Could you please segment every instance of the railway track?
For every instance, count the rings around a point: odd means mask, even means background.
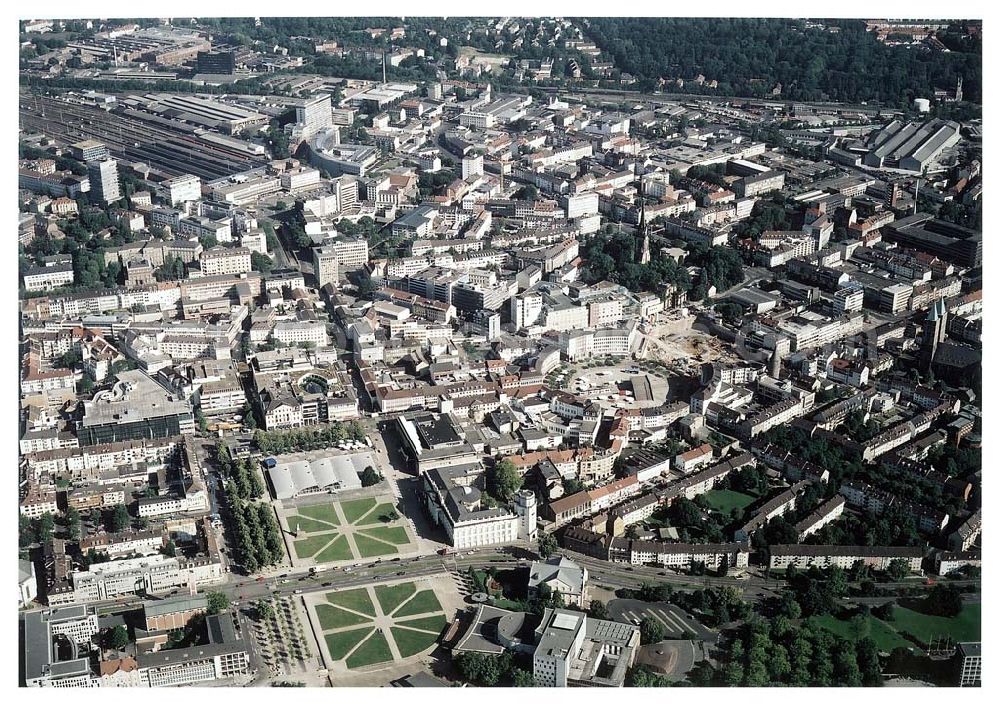
[[[44,133],[64,142],[75,142],[89,137],[106,144],[113,155],[127,161],[144,163],[168,175],[193,174],[206,181],[244,172],[260,166],[262,159],[236,150],[218,146],[195,135],[193,126],[189,135],[179,128],[161,126],[121,113],[112,112],[22,93],[20,104],[20,120],[22,128],[28,131]]]

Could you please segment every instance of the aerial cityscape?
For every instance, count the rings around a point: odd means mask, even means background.
[[[982,324],[982,20],[850,18],[408,17],[20,19],[18,152],[19,375],[18,682],[21,687],[981,687]]]

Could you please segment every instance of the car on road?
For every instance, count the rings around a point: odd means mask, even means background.
[[[400,571],[395,574],[398,576],[400,576],[405,575],[405,571]]]

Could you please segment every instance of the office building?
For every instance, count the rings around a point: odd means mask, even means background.
[[[966,643],[958,643],[955,656],[958,666],[960,687],[978,687],[982,685],[982,674],[981,643]]]
[[[461,176],[463,180],[467,179],[474,176],[482,176],[484,173],[484,160],[481,154],[472,153],[462,158],[462,169]]]
[[[231,51],[223,52],[206,52],[202,51],[197,53],[196,69],[199,74],[231,75],[235,73],[236,67],[235,52]]]
[[[143,686],[162,687],[186,685],[242,676],[250,671],[250,660],[247,641],[236,629],[230,612],[206,617],[207,643],[188,647],[141,654],[136,658]]]
[[[582,612],[565,609],[546,608],[541,622],[535,632],[536,646],[533,656],[533,674],[536,686],[546,687],[587,686],[596,687],[622,687],[628,670],[634,661],[640,642],[640,630],[636,625],[589,618]]]
[[[109,158],[109,153],[105,144],[91,139],[88,139],[75,143],[71,147],[71,151],[74,158],[85,163],[104,160]]]
[[[176,399],[145,373],[140,370],[119,372],[117,382],[111,389],[98,392],[91,401],[84,401],[84,415],[78,431],[81,446],[85,446],[118,441],[163,438],[194,432],[194,419],[188,402]]]
[[[91,196],[98,202],[108,204],[119,200],[122,196],[120,187],[116,160],[110,159],[92,161],[87,164]]]
[[[98,619],[96,614],[88,612],[85,605],[72,605],[54,609],[50,609],[25,614],[22,622],[24,682],[27,687],[89,687],[97,685],[90,668],[89,653],[93,637],[99,632]],[[55,637],[64,637],[71,640],[70,644],[54,644]]]
[[[359,269],[368,262],[369,254],[368,241],[362,238],[354,239],[337,240],[327,243],[322,246],[332,250],[337,260],[338,266],[338,273],[345,273]]]
[[[251,260],[252,252],[249,248],[241,247],[234,247],[216,246],[205,251],[201,254],[200,261],[202,272],[206,275],[223,275],[247,273],[251,272]]]
[[[201,181],[196,175],[186,174],[165,180],[163,186],[165,192],[167,203],[171,206],[176,206],[185,201],[198,201],[201,197]]]
[[[296,131],[304,139],[313,138],[319,131],[329,128],[333,124],[331,98],[329,94],[321,94],[309,99],[298,101],[294,104],[296,116]]]
[[[340,268],[337,250],[328,244],[327,246],[316,246],[313,250],[313,263],[317,284],[320,288],[329,283],[335,285],[339,282],[339,272]]]

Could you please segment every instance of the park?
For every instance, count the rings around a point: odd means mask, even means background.
[[[406,522],[397,511],[391,497],[375,496],[343,501],[331,501],[287,509],[283,527],[292,537],[291,546],[299,562],[332,563],[353,561],[393,555],[410,551],[413,541],[406,527]]]
[[[336,665],[341,663],[348,671],[405,659],[423,653],[435,645],[448,620],[437,594],[428,580],[350,589],[321,594],[309,600],[322,635],[326,652],[331,662]]]

